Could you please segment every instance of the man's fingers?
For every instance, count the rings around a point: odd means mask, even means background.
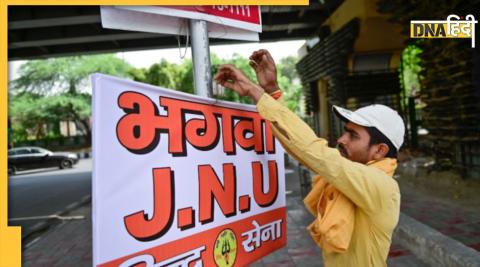
[[[235,81],[231,81],[230,77],[223,75],[224,76],[215,77],[215,79],[218,83],[224,87],[233,88]]]
[[[234,87],[234,83],[226,80],[226,82],[225,80],[222,84],[221,82],[221,85],[227,88],[233,89]]]
[[[255,61],[257,64],[260,63],[262,54],[260,51],[260,50],[253,52],[253,54],[251,55],[249,59]]]
[[[230,64],[223,64],[225,65],[220,65],[218,69],[219,73],[221,71],[235,73],[239,72],[239,70],[237,68]]]
[[[221,65],[218,69],[217,73],[214,77],[214,79],[227,79],[224,77],[233,78],[235,69],[233,66],[229,65]]]
[[[242,96],[246,95],[244,91],[240,90],[238,86],[235,85],[235,81],[223,80],[224,81],[220,81],[219,84],[226,88],[230,89],[234,91],[240,95]]]
[[[262,54],[262,63],[264,64],[268,64],[269,63],[269,59],[267,54]]]
[[[231,65],[221,65],[218,69],[217,73],[214,77],[214,79],[220,83],[224,83],[228,81],[232,81],[234,82],[242,78],[241,72],[233,66]]]
[[[222,70],[218,72],[217,73],[214,78],[217,82],[221,84],[227,81],[228,80],[235,78],[233,76],[232,78],[231,72],[227,70]]]
[[[257,62],[253,61],[255,60],[251,60],[250,59],[249,64],[257,73],[258,69],[258,65]]]
[[[265,64],[275,64],[273,59],[271,55],[268,51],[269,50],[261,49],[254,52],[253,53],[250,57],[250,60],[255,62],[257,65],[258,66],[265,66]]]
[[[218,69],[218,71],[232,71],[234,67],[228,64],[223,64],[225,65],[220,65]]]
[[[254,51],[250,57],[249,58],[249,59],[254,60],[257,56],[258,51]]]
[[[267,60],[271,61],[274,65],[274,60],[270,53],[269,54],[268,50],[263,50],[263,54],[266,55]]]
[[[217,71],[218,72],[214,75],[214,79],[216,80],[220,79],[220,78],[223,74],[223,72]]]
[[[271,55],[268,51],[269,50],[264,49],[260,49],[260,50],[254,52],[254,53],[257,63],[259,63],[259,61],[264,61],[264,63],[270,62],[274,63],[273,57]]]
[[[228,78],[229,75],[223,72],[220,72],[216,74],[214,78],[216,81],[221,82],[229,79]]]

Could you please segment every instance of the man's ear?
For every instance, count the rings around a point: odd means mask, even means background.
[[[389,151],[389,149],[388,145],[384,143],[379,143],[381,144],[376,144],[375,152],[373,156],[374,161],[375,160],[378,160],[384,158],[385,158]]]

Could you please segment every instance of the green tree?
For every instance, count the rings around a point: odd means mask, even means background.
[[[401,82],[406,91],[407,96],[413,93],[419,93],[417,91],[421,89],[420,82],[421,78],[422,78],[420,74],[422,70],[421,64],[421,60],[420,56],[422,52],[421,48],[413,44],[407,46],[402,53],[402,63],[403,71],[401,74]]]
[[[150,84],[173,89],[193,94],[194,93],[193,66],[191,60],[186,60],[179,64],[169,63],[163,60],[147,69],[135,69],[130,72],[134,80]],[[292,111],[300,112],[301,87],[295,65],[298,60],[296,57],[291,56],[281,59],[277,66],[277,70],[279,84],[284,93],[284,98],[287,105]],[[256,82],[256,76],[254,71],[249,64],[249,59],[238,54],[234,54],[230,59],[222,59],[213,53],[211,55],[212,75],[216,74],[217,66],[221,64],[231,64],[242,70],[250,79]],[[215,97],[219,99],[236,102],[252,104],[250,98],[246,97],[242,97],[228,89],[221,95]]]
[[[13,141],[16,142],[26,140],[30,135],[34,135],[37,137],[41,137],[45,135],[43,126],[45,123],[45,114],[39,110],[39,99],[41,99],[40,95],[33,93],[26,92],[24,93],[9,96],[9,116],[12,122],[12,131]]]
[[[130,77],[131,66],[123,60],[111,54],[102,54],[104,55],[82,56],[53,58],[42,60],[35,60],[29,61],[21,66],[19,70],[19,78],[15,80],[11,83],[11,89],[17,92],[24,92],[28,91],[46,95],[51,94],[67,92],[71,95],[77,94],[79,90],[88,80],[87,78],[93,73],[97,72],[122,77]]]
[[[44,110],[49,116],[50,122],[56,122],[54,125],[58,126],[61,121],[72,121],[76,123],[83,132],[87,144],[91,144],[91,129],[90,125],[91,109],[91,95],[87,93],[80,93],[73,96],[66,92],[65,94],[49,96],[43,99],[43,101],[47,102],[44,106]]]
[[[139,75],[128,63],[112,54],[103,55],[64,57],[29,61],[21,66],[19,70],[19,78],[11,82],[10,87],[11,91],[9,105],[14,140],[24,140],[32,135],[39,138],[49,135],[60,135],[59,125],[60,121],[73,121],[83,129],[87,144],[91,142],[90,116],[91,112],[91,96],[87,93],[82,93],[81,89],[88,86],[88,77],[93,73],[98,72],[123,77],[133,77],[133,73]]]
[[[132,69],[130,73],[134,80],[137,81],[163,87],[194,94],[193,75],[193,68],[191,60],[185,60],[180,64],[170,63],[163,59],[158,63],[154,64],[147,69],[143,68],[139,69]]]
[[[291,81],[293,81],[300,78],[299,77],[296,68],[296,63],[298,62],[298,58],[294,56],[287,56],[289,57],[282,58],[279,63],[280,65],[278,72],[279,71],[280,76],[284,76],[288,78]]]
[[[84,93],[79,93],[74,96],[67,93],[56,95],[43,96],[36,93],[26,92],[11,96],[9,108],[9,115],[12,121],[12,129],[15,142],[26,140],[33,135],[37,139],[49,136],[60,136],[59,122],[64,121],[73,121],[80,125],[86,139],[87,144],[90,144],[91,136],[90,118],[91,114],[91,95]]]
[[[179,84],[176,89],[180,91],[192,94],[194,94],[194,84],[193,69],[193,65],[192,60],[186,60],[179,66],[182,70]]]
[[[421,63],[421,57],[422,49],[418,46],[414,44],[409,44],[403,51],[401,57],[401,64],[399,73],[400,77],[400,82],[402,89],[402,103],[403,108],[407,108],[409,97],[415,96],[419,94],[421,89],[421,81],[423,78],[421,74],[422,70]]]
[[[302,116],[300,106],[302,94],[302,88],[298,74],[296,70],[296,63],[298,62],[298,58],[293,56],[288,56],[290,57],[282,58],[277,65],[277,77],[280,88],[283,90],[284,100],[288,108],[293,111]]]

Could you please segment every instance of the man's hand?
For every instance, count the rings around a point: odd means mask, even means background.
[[[264,92],[264,90],[254,83],[242,72],[240,70],[229,64],[225,64],[220,66],[217,73],[214,78],[218,83],[225,87],[229,88],[233,90],[241,96],[247,96],[251,97],[254,101],[256,103]]]
[[[250,56],[250,65],[255,71],[260,85],[266,92],[270,94],[280,89],[277,82],[277,74],[274,60],[273,59],[268,51],[264,49],[256,51]]]

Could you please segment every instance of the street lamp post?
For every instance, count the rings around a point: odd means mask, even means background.
[[[207,21],[198,20],[194,20],[189,20],[191,39],[194,81],[195,94],[201,96],[205,97],[212,98],[212,76],[211,69],[208,33],[207,25]]]

